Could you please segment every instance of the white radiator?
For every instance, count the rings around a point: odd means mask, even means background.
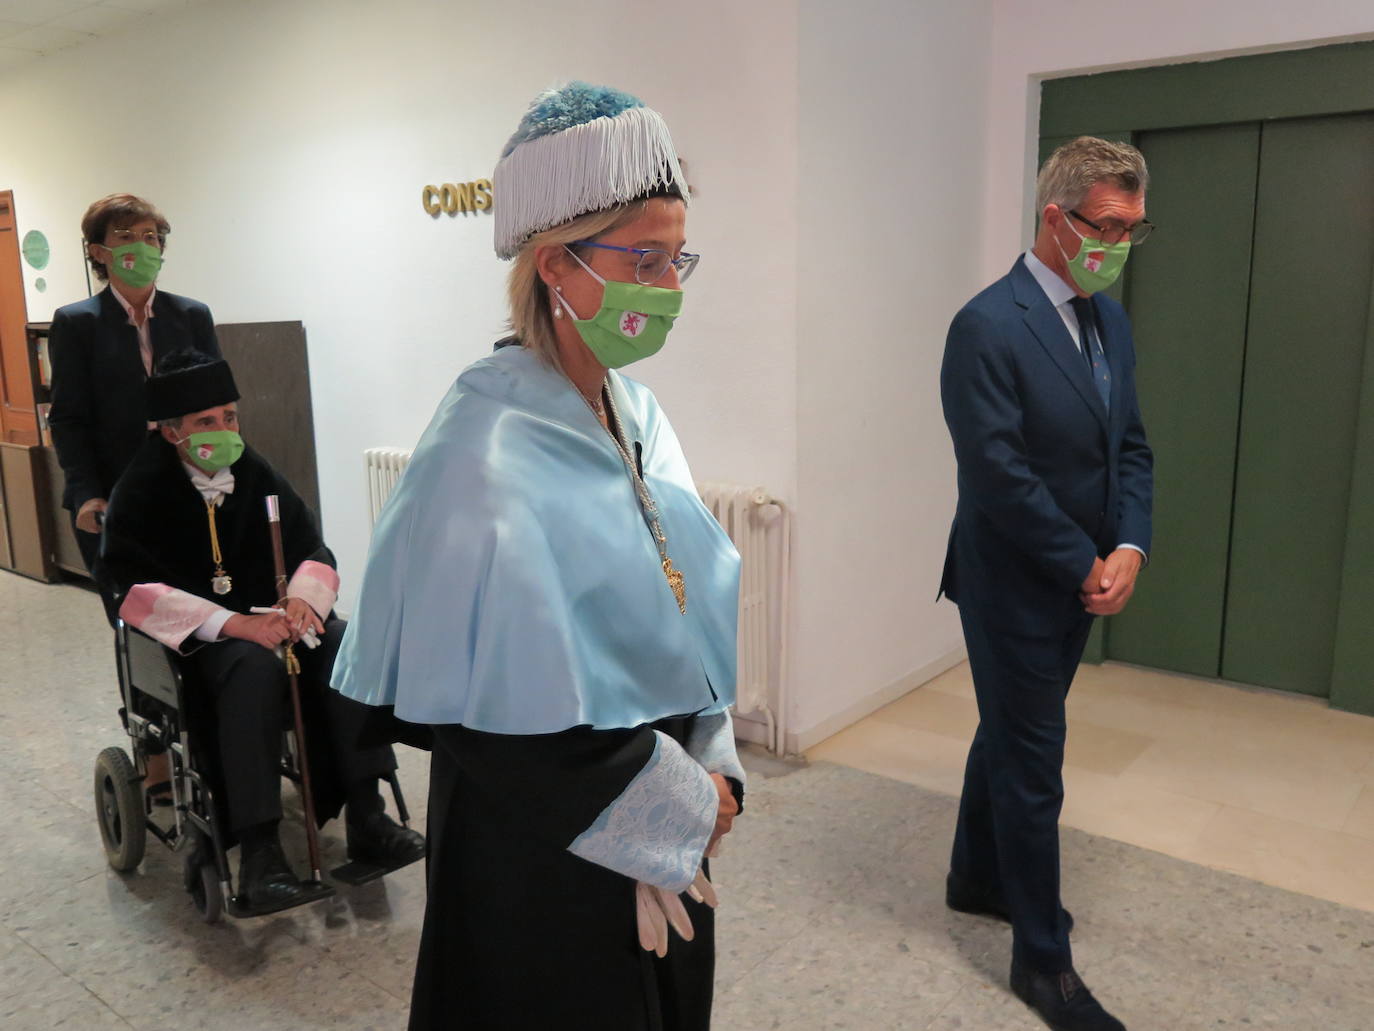
[[[790,568],[790,519],[786,507],[762,488],[708,482],[697,485],[703,501],[734,543],[741,556],[741,570],[738,639],[737,711],[737,736],[759,740],[775,753],[781,755],[785,744],[784,706],[788,580]],[[751,733],[750,723],[761,724],[760,733]]]
[[[707,482],[697,486],[704,503],[731,538],[742,557],[738,632],[737,735],[765,744],[772,751],[781,755],[785,741],[786,642],[788,585],[790,566],[790,518],[786,507],[762,488]],[[410,450],[384,447],[365,450],[371,518],[373,525],[410,459]],[[690,593],[690,570],[687,574]]]
[[[371,525],[375,525],[384,504],[398,482],[410,459],[411,450],[391,447],[379,447],[364,450],[368,487]]]

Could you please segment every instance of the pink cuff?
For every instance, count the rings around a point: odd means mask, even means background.
[[[128,593],[121,605],[119,614],[125,622],[170,648],[180,650],[183,641],[223,607],[190,593],[159,583],[136,584]]]
[[[300,564],[288,585],[286,595],[306,601],[322,620],[326,618],[334,606],[340,581],[336,569],[324,563],[308,560]]]

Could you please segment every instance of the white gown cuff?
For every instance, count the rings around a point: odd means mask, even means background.
[[[197,639],[212,643],[219,640],[224,625],[234,613],[230,610],[221,608],[209,617],[194,632]]]
[[[655,749],[651,759],[620,794],[568,848],[573,854],[636,880],[681,893],[693,882],[715,825],[720,796],[706,771],[671,738],[655,730]]]

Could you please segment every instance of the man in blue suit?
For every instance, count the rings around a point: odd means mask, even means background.
[[[1131,326],[1120,304],[1098,293],[1118,276],[1131,246],[1141,244],[1152,227],[1145,219],[1146,166],[1139,152],[1130,146],[1084,136],[1062,146],[1046,161],[1037,181],[1038,232],[1034,246],[1001,278],[968,302],[951,323],[941,375],[942,402],[958,465],[958,499],[941,589],[959,607],[981,719],[970,749],[947,887],[950,908],[1005,918],[1013,924],[1012,990],[1060,1031],[1120,1031],[1124,1027],[1097,1002],[1075,973],[1068,935],[1072,922],[1060,901],[1058,820],[1062,804],[1066,696],[1095,616],[1113,615],[1127,604],[1151,543],[1152,460],[1136,399]]]

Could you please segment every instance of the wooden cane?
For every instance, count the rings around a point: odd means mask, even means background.
[[[306,827],[308,854],[314,881],[321,882],[321,861],[317,833],[316,817],[298,680],[299,664],[289,640],[284,644],[284,657],[287,669],[293,710],[294,730],[296,736]],[[279,499],[277,495],[268,495],[265,500],[273,553],[277,601],[285,597],[288,585],[280,526]]]

